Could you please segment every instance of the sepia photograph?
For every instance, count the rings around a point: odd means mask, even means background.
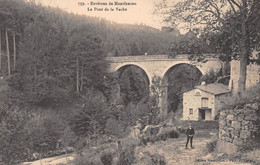
[[[260,0],[0,0],[0,165],[260,165]]]

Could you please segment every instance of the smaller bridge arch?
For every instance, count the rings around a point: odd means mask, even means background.
[[[112,70],[110,71],[115,72],[119,71],[120,73],[118,74],[123,74],[120,72],[123,72],[127,67],[134,66],[142,70],[144,73],[148,81],[149,85],[153,84],[152,83],[152,76],[153,75],[149,74],[149,70],[143,66],[137,63],[133,62],[129,62],[125,63],[118,65]]]

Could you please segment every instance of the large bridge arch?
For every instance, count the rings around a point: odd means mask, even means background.
[[[169,65],[165,68],[161,74],[161,78],[163,79],[169,72],[171,70],[174,68],[175,68],[181,65],[189,65],[194,67],[199,70],[202,75],[205,75],[208,71],[202,68],[201,65],[192,64],[191,62],[185,62],[182,61],[175,63],[171,65]]]
[[[180,63],[175,64],[168,67],[167,68],[163,73],[161,81],[161,87],[162,85],[161,92],[161,97],[160,101],[161,113],[163,117],[167,116],[169,104],[168,91],[169,93],[169,77],[172,71],[180,66],[188,66],[195,69],[192,71],[195,71],[194,74],[198,74],[199,78],[197,79],[200,79],[203,74],[203,70],[202,70],[198,67],[197,66],[187,62],[187,63],[180,62]]]
[[[146,77],[145,77],[148,81],[149,84],[147,85],[151,85],[152,83],[152,76],[146,67],[137,63],[133,63],[129,62],[130,63],[124,63],[119,65],[114,68],[113,72],[119,72],[119,77],[121,76],[120,73],[121,75],[123,71],[127,68],[131,66],[134,66],[140,69],[144,72]]]
[[[150,94],[150,80],[147,74],[147,70],[146,72],[142,67],[132,63],[128,63],[128,64],[121,65],[115,68],[116,75],[118,79],[119,80],[117,85],[116,86],[117,90],[116,97],[121,101],[127,104],[132,101],[136,101],[140,100],[147,99]]]

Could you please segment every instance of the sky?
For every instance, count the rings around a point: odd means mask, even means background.
[[[155,0],[36,0],[36,1],[49,6],[58,7],[69,12],[86,15],[89,16],[94,16],[104,18],[118,23],[137,24],[143,24],[160,29],[164,25],[158,16],[152,14]],[[114,2],[119,2],[136,3],[136,5],[122,5],[124,6],[115,5]],[[107,3],[107,5],[93,5],[93,3],[99,3],[97,2],[103,3]],[[116,11],[116,8],[126,8],[126,11]],[[109,11],[105,11],[104,12],[105,8],[109,8]],[[110,11],[111,7],[115,10],[114,11]],[[114,4],[109,6],[109,2]],[[92,4],[91,6],[91,2],[93,2]],[[83,4],[82,6],[79,4]],[[103,9],[103,11],[99,11]]]

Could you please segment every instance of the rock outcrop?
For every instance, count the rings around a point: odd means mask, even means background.
[[[145,145],[149,142],[153,142],[151,143],[162,140],[165,141],[166,139],[173,138],[178,138],[179,136],[179,132],[177,128],[172,126],[168,126],[164,125],[165,126],[159,125],[154,125],[156,126],[151,125],[147,125],[141,133],[140,135],[140,139],[142,143],[143,144]]]

